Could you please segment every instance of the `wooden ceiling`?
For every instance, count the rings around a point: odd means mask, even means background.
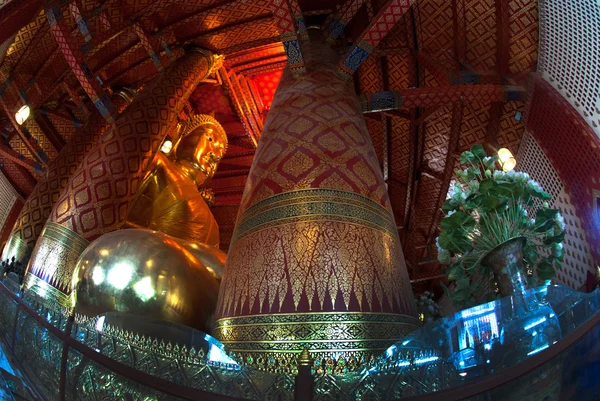
[[[227,249],[261,125],[268,110],[287,58],[269,0],[72,0],[60,2],[63,18],[59,23],[76,60],[87,65],[90,87],[86,90],[59,46],[46,14],[41,9],[26,26],[21,19],[5,17],[33,5],[27,0],[0,1],[0,20],[7,21],[0,32],[0,38],[6,38],[5,53],[0,69],[2,144],[0,151],[1,169],[26,196],[37,175],[35,166],[49,162],[85,121],[87,111],[92,109],[89,92],[108,93],[123,87],[139,88],[182,53],[182,46],[192,43],[225,56],[226,77],[218,76],[200,85],[189,101],[198,113],[215,113],[230,136],[230,148],[212,184],[217,203],[213,211],[221,227],[223,248]],[[526,85],[528,73],[536,69],[538,45],[538,13],[536,0],[417,0],[398,22],[379,32],[384,38],[353,76],[357,95],[425,86],[441,92],[458,83],[469,83],[467,90],[476,90],[478,84]],[[436,261],[435,238],[442,215],[441,210],[460,153],[475,143],[485,143],[489,149],[507,147],[516,155],[524,129],[517,116],[524,106],[523,102],[482,102],[464,100],[450,104],[423,101],[419,107],[390,112],[365,114],[366,120],[387,182],[405,254],[416,292],[436,288],[443,270]],[[348,46],[361,37],[371,21],[393,1],[385,0],[297,0],[307,24],[321,24],[333,12],[351,17],[340,36],[342,45]],[[11,117],[25,101],[37,111],[35,119],[27,120],[25,133],[14,129]]]

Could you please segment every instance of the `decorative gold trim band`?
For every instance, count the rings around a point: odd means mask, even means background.
[[[358,224],[387,232],[394,237],[398,234],[393,217],[389,211],[379,204],[361,195],[349,192],[327,189],[309,189],[283,193],[273,196],[254,205],[244,212],[237,225],[231,243],[248,235],[258,230],[277,225],[292,223],[297,221],[318,220],[340,221]]]
[[[52,222],[48,222],[45,227],[41,235],[41,237],[51,238],[57,242],[75,251],[83,252],[89,244],[87,240],[75,232],[63,226]]]
[[[17,235],[11,235],[8,240],[5,246],[5,250],[3,252],[2,260],[9,260],[14,256],[16,261],[23,261],[31,251],[33,247],[28,247],[27,243],[21,238]]]
[[[340,312],[278,314],[249,316],[218,319],[215,335],[234,352],[300,352],[305,346],[309,346],[311,351],[348,351],[383,350],[393,342],[404,337],[418,327],[419,321],[411,316],[380,313]]]
[[[320,312],[312,313],[258,315],[218,319],[215,335],[244,363],[259,369],[282,373],[295,371],[297,357],[304,348],[308,348],[314,360],[314,370],[319,373],[328,372],[332,373],[358,369],[383,353],[389,346],[405,337],[419,326],[418,320],[410,316],[381,313],[351,313]]]
[[[63,293],[46,282],[30,273],[27,273],[24,283],[24,290],[33,292],[40,298],[39,300],[45,303],[47,307],[52,307],[56,304],[69,309],[72,307],[72,300],[70,296]]]
[[[87,240],[71,230],[56,223],[49,222],[46,225],[39,239],[29,264],[28,271],[53,287],[65,293],[69,293],[70,289],[73,272],[79,257],[90,243]]]

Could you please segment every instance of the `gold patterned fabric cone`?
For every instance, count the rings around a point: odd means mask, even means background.
[[[85,155],[111,125],[99,112],[94,111],[84,127],[76,133],[55,158],[48,162],[45,174],[40,177],[37,184],[26,200],[24,205],[10,234],[9,240],[2,253],[1,260],[9,260],[13,257],[18,261],[25,262],[29,258],[55,203],[61,194],[71,176],[83,159]],[[111,99],[117,112],[121,113],[128,104],[128,100],[118,94],[122,92],[116,92]]]
[[[308,72],[297,79],[286,69],[275,95],[247,182],[228,256],[217,309],[217,329],[215,335],[233,351],[249,355],[277,357],[287,352],[299,352],[306,346],[312,351],[347,355],[369,351],[375,354],[414,329],[417,324],[414,300],[396,227],[382,173],[356,96],[351,85],[336,78],[335,73],[339,55],[327,45],[313,40],[302,44]]]
[[[194,48],[141,90],[134,101],[108,131],[93,145],[69,180],[64,190],[54,206],[44,230],[37,243],[29,263],[27,280],[42,281],[64,294],[71,293],[71,281],[77,259],[89,242],[104,234],[121,228],[126,221],[128,210],[145,175],[160,145],[171,128],[177,123],[177,119],[187,100],[200,81],[206,77],[213,65],[214,56],[210,52]]]

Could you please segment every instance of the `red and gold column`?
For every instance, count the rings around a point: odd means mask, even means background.
[[[192,49],[142,90],[126,111],[90,150],[68,182],[65,189],[53,209],[33,252],[28,268],[26,287],[68,306],[73,271],[79,256],[91,241],[104,234],[121,228],[126,220],[129,208],[144,177],[160,145],[171,128],[175,126],[178,116],[187,100],[200,81],[208,75],[220,59],[201,49]]]
[[[69,178],[77,168],[86,154],[97,140],[111,125],[99,112],[94,112],[84,127],[67,143],[56,157],[48,163],[46,167],[47,171],[39,180],[37,184],[27,199],[10,234],[7,244],[2,254],[2,260],[9,260],[13,257],[18,261],[26,262],[31,254],[55,203],[58,199],[66,185]],[[118,91],[111,99],[118,113],[122,112],[133,99],[132,94],[127,91]]]
[[[217,308],[217,337],[233,351],[257,359],[282,361],[305,347],[325,355],[360,359],[379,352],[414,329],[417,323],[413,296],[389,199],[373,145],[352,86],[335,76],[339,55],[326,44],[313,40],[302,44],[308,73],[296,78],[286,69],[275,95],[246,185],[227,261]]]

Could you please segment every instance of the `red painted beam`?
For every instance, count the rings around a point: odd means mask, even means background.
[[[523,101],[526,97],[526,88],[515,86],[487,85],[451,85],[449,86],[433,87],[413,88],[396,91],[379,92],[374,94],[364,94],[360,96],[362,113],[379,112],[400,109],[410,109],[416,107],[431,107],[454,104],[458,102],[489,104],[494,102]]]
[[[31,154],[38,160],[42,163],[45,163],[48,159],[47,155],[40,146],[38,142],[31,135],[28,131],[22,130],[18,123],[16,122],[14,113],[9,110],[4,101],[0,98],[0,105],[7,116],[13,127]]]
[[[461,129],[463,117],[464,106],[462,102],[454,104],[452,111],[452,117],[445,163],[444,166],[444,173],[438,196],[436,203],[436,208],[433,214],[430,226],[426,238],[426,245],[432,244],[435,232],[441,218],[441,207],[446,198],[451,180],[453,176],[455,159],[459,151],[459,142],[461,134]],[[423,257],[427,248],[424,249],[420,256]]]
[[[376,15],[368,26],[355,42],[354,46],[343,56],[338,66],[338,70],[337,75],[344,80],[349,80],[362,63],[373,51],[401,17],[408,11],[415,0],[388,0],[377,15]]]
[[[56,2],[47,6],[46,13],[50,26],[52,34],[57,42],[62,53],[70,67],[86,93],[103,117],[110,123],[114,121],[114,108],[109,98],[101,87],[98,81],[92,75],[83,58],[83,55],[77,45],[72,39],[70,31],[65,27],[63,14],[59,4]]]
[[[295,30],[295,26],[292,17],[291,12],[286,0],[269,0],[270,7],[279,32],[281,36],[281,40],[284,46],[285,51],[288,57],[288,66],[294,75],[300,75],[306,72],[306,70],[298,35]]]
[[[44,2],[44,0],[8,0],[0,9],[0,43],[2,43],[18,32],[23,27],[29,23],[32,19],[36,17]]]
[[[35,172],[42,173],[43,169],[42,165],[38,162],[32,159],[27,158],[22,155],[18,153],[8,146],[0,143],[0,153],[2,157],[20,166],[30,169],[34,169]]]
[[[497,49],[496,58],[497,70],[502,76],[506,76],[510,74],[509,64],[510,52],[510,15],[509,0],[495,0],[496,18],[496,36],[497,40],[496,51]]]
[[[365,2],[365,0],[347,0],[342,7],[342,10],[329,20],[326,28],[327,40],[331,43],[335,41],[342,33],[347,24],[353,19]]]
[[[299,39],[302,40],[308,40],[308,34],[306,25],[304,20],[304,16],[300,8],[297,0],[288,0],[289,7],[295,21]]]
[[[244,110],[240,100],[234,87],[225,68],[220,68],[219,73],[224,85],[230,96],[230,98],[234,106],[236,112],[242,123],[249,138],[256,148],[257,145],[257,133],[254,132],[254,127],[250,123]]]
[[[153,47],[150,40],[147,36],[139,23],[135,23],[133,26],[135,32],[139,39],[141,44],[147,52],[150,58],[156,67],[159,72],[163,70],[163,66],[161,64],[160,60]]]
[[[427,70],[432,74],[441,85],[448,84],[452,84],[452,77],[453,71],[452,71],[429,55],[423,52],[417,52],[416,55],[417,60],[424,65]]]
[[[454,48],[454,55],[457,62],[457,67],[464,60],[466,60],[467,33],[465,13],[465,0],[452,0],[453,22],[453,30],[454,36],[453,40]]]
[[[37,113],[37,111],[34,115],[35,120],[38,124],[41,129],[52,145],[58,153],[64,147],[66,143],[55,127],[52,122],[47,116],[42,113]]]

